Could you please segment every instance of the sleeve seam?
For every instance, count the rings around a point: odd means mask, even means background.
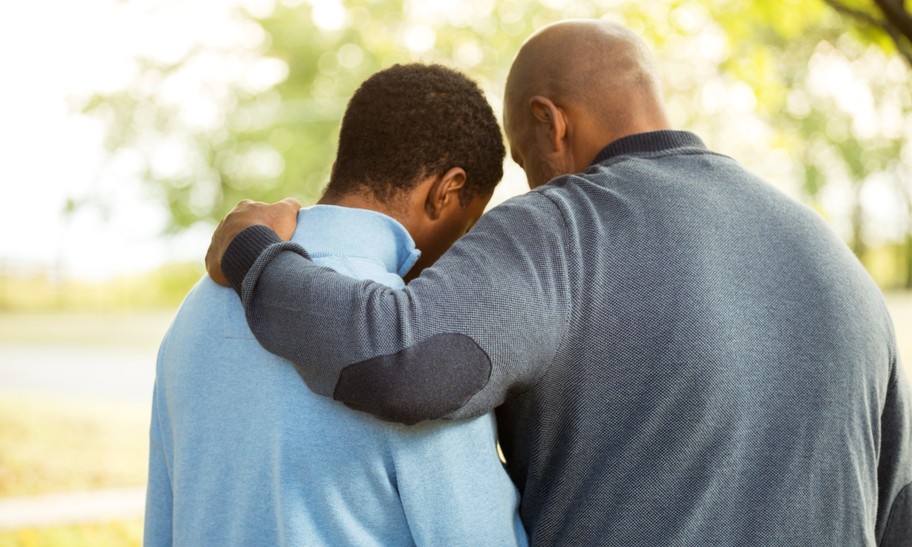
[[[881,300],[881,305],[885,318],[889,340],[888,348],[890,364],[890,375],[893,376],[900,365],[900,359],[898,343],[895,326],[891,315],[889,309],[886,304],[885,300]]]
[[[568,273],[568,265],[565,261],[563,273],[563,291],[565,298],[564,307],[565,311],[561,336],[555,352],[548,364],[535,379],[527,389],[520,393],[525,393],[534,389],[542,382],[565,346],[570,327],[570,320],[573,316],[574,306],[574,300],[570,294],[571,290]],[[547,192],[547,187],[538,193],[549,203],[556,209],[560,217],[563,229],[564,248],[570,250],[569,244],[570,240],[566,218],[563,211],[554,200]]]

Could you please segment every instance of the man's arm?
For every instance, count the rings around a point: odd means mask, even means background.
[[[301,207],[300,202],[293,198],[287,198],[278,202],[270,204],[248,200],[241,201],[226,218],[219,223],[212,243],[207,251],[205,261],[209,276],[217,283],[224,286],[229,286],[229,282],[224,276],[220,265],[227,245],[216,245],[219,240],[216,236],[221,236],[225,241],[229,241],[246,228],[253,225],[261,224],[269,227],[272,233],[270,237],[276,237],[280,240],[289,240],[294,231],[297,220],[297,214]]]
[[[230,243],[220,265],[241,295],[251,329],[265,348],[292,361],[312,390],[388,420],[411,423],[430,418],[476,416],[502,403],[508,391],[528,389],[549,368],[568,325],[570,303],[567,271],[568,235],[559,208],[544,194],[532,192],[504,203],[481,218],[473,230],[404,290],[398,291],[373,282],[357,281],[313,264],[299,246],[281,242],[263,226],[249,227]],[[213,241],[225,236],[217,232]]]
[[[879,510],[876,534],[879,539],[878,545],[909,545],[912,540],[912,388],[906,376],[903,364],[894,343],[890,378],[883,413],[881,419],[881,435],[880,458],[878,469]]]

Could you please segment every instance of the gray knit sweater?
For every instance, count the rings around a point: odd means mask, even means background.
[[[878,289],[854,257],[817,215],[791,200],[729,158],[711,152],[691,133],[665,131],[629,136],[608,146],[585,173],[566,176],[494,208],[433,267],[401,291],[339,275],[311,263],[301,247],[280,241],[265,227],[248,228],[228,248],[222,266],[243,297],[250,326],[264,347],[291,360],[312,390],[386,419],[410,423],[429,418],[475,416],[497,407],[500,439],[510,474],[522,492],[522,518],[535,545],[702,546],[706,545],[845,546],[912,543],[912,392],[898,357],[892,325]]]

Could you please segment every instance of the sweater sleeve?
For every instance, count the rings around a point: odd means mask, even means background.
[[[173,504],[172,487],[165,445],[165,435],[162,431],[161,421],[164,403],[161,399],[161,390],[157,378],[153,395],[153,403],[150,433],[149,461],[144,526],[144,545],[149,547],[164,546],[170,546],[173,542],[172,532],[173,522]]]
[[[878,487],[879,497],[877,527],[878,545],[905,545],[912,537],[912,391],[902,362],[894,345],[890,379],[881,420],[880,452],[878,466]]]
[[[417,546],[458,545],[527,546],[527,537],[518,513],[519,493],[507,474],[495,450],[496,429],[493,413],[478,418],[450,422],[449,427],[440,427],[440,422],[430,422],[402,429],[399,436],[392,438],[391,451],[395,467],[396,487],[414,540]]]
[[[299,245],[262,237],[262,227],[253,227],[255,242],[246,241],[246,230],[228,247],[223,263],[230,261],[251,329],[265,349],[291,360],[311,390],[387,420],[409,423],[441,417],[458,418],[481,415],[500,404],[508,392],[528,390],[545,372],[557,352],[568,323],[569,305],[567,278],[567,230],[558,207],[539,191],[513,198],[489,212],[433,266],[401,291],[368,281],[358,281],[313,264]]]

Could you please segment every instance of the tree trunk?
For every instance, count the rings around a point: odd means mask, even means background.
[[[842,0],[822,0],[837,11],[854,19],[863,25],[875,26],[887,33],[895,45],[899,54],[912,66],[912,14],[906,10],[904,0],[872,0],[883,18],[877,17],[866,9],[858,9],[844,4]]]
[[[906,290],[912,290],[912,232],[907,234],[904,242],[903,251],[904,263],[905,267],[903,287]]]
[[[864,211],[860,197],[862,186],[861,181],[856,181],[854,186],[852,212],[851,213],[851,243],[850,248],[859,260],[864,264],[864,259],[867,252],[867,246],[864,238],[865,232],[865,224]]]

